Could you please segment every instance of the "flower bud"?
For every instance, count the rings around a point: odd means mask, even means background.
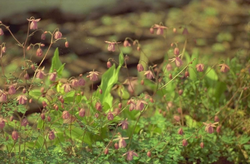
[[[137,68],[138,72],[140,72],[144,71],[143,65],[139,63],[138,65],[137,63]]]
[[[85,109],[83,108],[81,108],[79,112],[79,116],[82,117],[86,116],[85,115]]]
[[[110,61],[108,61],[107,64],[107,68],[110,68],[112,65]]]
[[[5,122],[1,117],[0,119],[0,129],[3,129],[5,126]]]
[[[183,90],[179,90],[178,93],[180,95],[184,94],[183,93]]]
[[[183,135],[184,133],[182,128],[181,127],[178,131],[179,136],[180,135]]]
[[[150,33],[153,34],[154,34],[154,29],[152,28],[150,28]]]
[[[49,138],[50,140],[54,140],[55,136],[54,132],[52,131],[50,131],[49,134]]]
[[[200,146],[203,150],[204,146],[204,143],[202,142],[201,141]]]
[[[99,89],[99,93],[102,94],[102,89]]]
[[[214,118],[214,122],[219,122],[219,117],[216,115]]]
[[[125,40],[124,43],[124,47],[131,46],[131,45],[128,40]]]
[[[62,33],[60,31],[56,31],[54,35],[54,37],[56,40],[61,38],[62,37]]]
[[[71,86],[75,88],[79,86],[78,80],[76,79],[72,79],[71,82]]]
[[[26,72],[24,75],[24,79],[27,80],[29,79],[29,74]]]
[[[169,78],[171,81],[172,77],[172,74],[169,74]]]
[[[45,75],[43,71],[44,70],[39,69],[37,73],[36,78],[43,79]]]
[[[186,78],[189,77],[189,72],[187,71],[185,71],[185,76]]]
[[[46,38],[46,34],[44,33],[42,33],[41,38],[41,40],[45,40]]]
[[[26,127],[28,124],[28,120],[25,118],[24,118],[21,123],[21,127],[22,126]]]
[[[43,55],[43,52],[41,48],[38,48],[36,52],[36,56],[40,57],[41,56]]]
[[[0,29],[0,36],[4,35],[4,33],[1,27]]]
[[[188,144],[187,140],[185,139],[183,139],[182,144],[183,146],[187,146]]]
[[[176,115],[174,115],[174,120],[178,122],[180,121],[180,116]]]
[[[67,111],[63,111],[62,116],[63,119],[69,119],[70,117],[70,113]]]
[[[137,46],[137,51],[140,51],[141,49],[141,47],[139,46]]]
[[[47,116],[48,123],[49,122],[51,121],[51,117],[49,116]]]
[[[142,78],[141,83],[141,85],[144,85],[144,80]]]
[[[2,47],[2,53],[5,53],[6,51],[6,47]]]
[[[106,156],[109,152],[109,149],[107,148],[105,148],[104,153]]]
[[[30,50],[31,47],[29,45],[27,48],[27,51]]]
[[[69,46],[69,44],[67,40],[65,43],[65,47],[68,48]]]
[[[10,118],[11,123],[13,121],[14,117],[12,115]]]
[[[119,149],[118,143],[115,143],[114,146],[115,149]]]
[[[217,125],[216,132],[219,134],[221,130],[221,125],[219,125],[218,127]]]
[[[172,69],[172,65],[171,64],[167,64],[166,67],[167,71],[171,71]]]
[[[15,142],[17,140],[19,136],[18,137],[18,132],[17,131],[13,131],[12,134],[12,138]]]
[[[147,153],[148,158],[149,157],[151,157],[151,152],[149,150]]]
[[[57,76],[57,72],[54,72],[50,74],[49,80],[51,81],[55,81]]]
[[[189,33],[186,27],[185,27],[182,33],[184,35],[188,35]]]
[[[228,72],[230,69],[230,67],[228,65],[224,64],[220,64],[219,66],[221,67],[220,71],[224,73]]]
[[[177,29],[175,28],[173,28],[173,32],[176,33],[177,31]]]
[[[122,103],[119,103],[118,106],[120,110],[122,107]]]
[[[41,119],[44,120],[45,120],[45,114],[43,113],[41,113]]]
[[[108,111],[107,118],[109,120],[113,120],[114,118],[114,117],[111,111],[109,113]]]
[[[123,130],[127,129],[128,127],[128,121],[127,120],[128,119],[124,120],[119,124],[121,125]]]
[[[176,47],[174,50],[174,53],[177,57],[179,54],[179,48]]]
[[[102,106],[100,102],[96,102],[95,107],[98,111],[101,111],[102,110]]]

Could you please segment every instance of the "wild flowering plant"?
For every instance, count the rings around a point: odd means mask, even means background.
[[[240,63],[237,57],[223,61],[212,66],[207,63],[203,63],[198,53],[190,54],[185,51],[190,33],[186,27],[179,33],[173,28],[175,34],[184,35],[186,39],[181,50],[180,44],[173,43],[163,62],[158,65],[148,65],[147,58],[139,41],[126,37],[122,46],[134,48],[140,55],[137,67],[138,76],[132,77],[128,74],[124,83],[119,78],[121,69],[129,70],[127,63],[129,57],[123,55],[123,51],[119,51],[119,61],[108,59],[106,72],[90,71],[86,76],[82,75],[63,80],[62,74],[65,66],[60,61],[58,48],[54,53],[49,71],[41,67],[53,43],[64,41],[65,48],[70,45],[58,28],[54,32],[39,30],[39,22],[43,20],[30,17],[28,23],[27,38],[23,41],[18,41],[7,25],[0,23],[0,38],[9,32],[22,50],[23,56],[22,65],[19,69],[20,75],[16,78],[4,70],[3,58],[8,54],[8,43],[1,43],[1,76],[4,80],[0,92],[0,142],[1,146],[0,161],[5,163],[123,163],[211,163],[222,160],[228,162],[245,163],[249,162],[250,151],[249,132],[249,95],[250,63]],[[156,29],[157,38],[169,32],[169,28],[160,23],[152,26],[149,31],[153,36]],[[96,91],[92,90],[90,94],[83,93],[87,80],[92,85],[100,79],[101,83]],[[112,41],[105,41],[108,45],[108,51],[117,54],[120,42]],[[41,43],[29,43],[29,38],[35,33],[41,33]],[[29,114],[29,107],[33,102],[39,109],[38,113]],[[41,62],[35,63],[28,59],[27,55],[36,55]],[[42,41],[49,37],[51,41],[46,51]],[[142,87],[148,88],[149,92],[137,92]],[[119,99],[112,94],[116,89]],[[32,48],[36,50],[34,54],[29,54]]]

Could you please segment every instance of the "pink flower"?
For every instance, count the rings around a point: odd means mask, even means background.
[[[98,79],[99,72],[95,71],[90,71],[88,76],[86,77],[89,77],[91,81],[97,81]]]
[[[124,120],[118,125],[121,125],[123,130],[128,128],[128,121],[127,120],[128,119]]]
[[[219,66],[221,67],[220,71],[224,73],[228,72],[230,69],[230,67],[228,65],[224,64],[220,64]]]
[[[204,70],[204,64],[198,64],[197,63],[196,68],[198,72],[203,72]]]
[[[70,117],[70,113],[67,111],[63,111],[62,116],[63,119],[69,119]]]
[[[124,47],[131,46],[131,45],[128,40],[125,40],[124,43]]]
[[[85,84],[85,80],[83,78],[79,78],[81,79],[78,79],[78,85],[80,86],[84,86]]]
[[[79,112],[79,116],[82,117],[86,116],[85,115],[85,109],[83,108],[81,108]]]
[[[65,47],[68,48],[69,46],[69,44],[67,40],[65,43]]]
[[[26,19],[31,22],[30,24],[30,28],[31,30],[35,30],[39,27],[37,27],[37,22],[41,21],[40,20],[40,17],[39,19],[35,19],[31,18],[33,19]]]
[[[7,94],[1,90],[0,91],[0,102],[6,102],[7,100]]]
[[[181,127],[178,131],[178,134],[183,135],[183,129]]]
[[[145,75],[147,79],[152,80],[150,79],[154,78],[154,73],[153,75],[152,71],[149,70],[145,72],[144,75]]]
[[[71,90],[70,84],[63,84],[62,88],[63,87],[65,93],[72,91]]]
[[[4,33],[1,27],[0,29],[0,36],[4,35]]]
[[[174,50],[174,53],[177,57],[179,54],[179,48],[176,47]]]
[[[72,79],[71,82],[71,86],[74,87],[78,87],[79,85],[78,80],[76,79]]]
[[[43,55],[43,52],[41,48],[38,48],[36,52],[36,56],[40,57],[41,56]]]
[[[204,123],[203,121],[203,123],[206,127],[205,126],[205,131],[211,134],[212,132],[213,134],[214,130],[213,128],[217,126],[214,125],[219,123],[218,122],[214,123]]]
[[[0,129],[3,129],[5,127],[5,123],[4,119],[0,118]]]
[[[129,161],[133,160],[133,156],[137,156],[138,158],[138,154],[133,151],[129,150],[127,153],[123,154],[124,155],[122,156],[127,155],[127,160]]]
[[[175,58],[175,63],[177,67],[183,66],[181,65],[183,64],[181,59],[178,57]]]
[[[27,99],[26,95],[19,95],[17,98],[18,103],[23,105],[26,104],[27,100]]]
[[[144,69],[143,65],[139,63],[138,65],[137,63],[137,68],[138,72],[140,72],[144,71]]]
[[[113,120],[114,118],[114,116],[112,112],[110,110],[107,115],[107,119],[109,120]]]
[[[50,131],[49,134],[49,138],[50,140],[54,140],[55,136],[54,132],[52,131]]]
[[[41,40],[45,40],[46,38],[46,33],[42,33],[41,38]]]
[[[120,148],[125,148],[126,146],[125,138],[126,139],[128,139],[128,137],[122,137],[120,133],[118,133],[118,138],[114,139],[114,141],[119,140],[119,145],[118,143],[119,147]]]
[[[39,69],[37,73],[36,78],[43,79],[43,78],[45,74],[43,71],[44,70]]]
[[[24,118],[21,123],[21,127],[22,126],[26,127],[28,124],[28,120],[25,118]]]
[[[162,26],[157,24],[155,24],[153,28],[156,28],[157,29],[156,34],[159,35],[163,35],[164,33],[164,29],[168,28],[166,26]]]
[[[182,144],[183,146],[187,146],[188,144],[187,140],[185,139],[183,139]]]
[[[15,142],[17,140],[19,136],[17,131],[13,131],[12,134],[12,138]]]
[[[54,35],[55,40],[56,39],[60,39],[62,37],[62,33],[60,31],[56,31]]]
[[[51,81],[55,81],[57,76],[57,72],[54,72],[50,74],[49,80]]]
[[[186,27],[185,27],[182,33],[184,35],[188,35],[189,33]]]
[[[106,41],[104,42],[109,44],[107,49],[109,50],[107,51],[111,51],[114,52],[115,50],[115,45],[119,43],[120,42],[114,42]]]
[[[172,69],[172,65],[171,64],[167,64],[166,67],[167,71],[171,71]]]
[[[100,102],[96,102],[95,107],[98,111],[101,111],[102,110],[102,106]]]
[[[144,104],[147,104],[147,102],[142,100],[137,100],[136,104],[136,108],[134,109],[139,110],[143,110],[144,108]]]

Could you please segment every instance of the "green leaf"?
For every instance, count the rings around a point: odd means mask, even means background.
[[[218,79],[218,77],[214,69],[210,67],[208,67],[205,74],[206,74],[205,80],[206,78],[206,83],[207,83],[209,87],[214,87],[215,86]]]
[[[197,58],[198,60],[199,53],[197,49],[195,49],[194,48],[193,53],[191,58],[188,54],[189,53],[185,53],[185,56],[187,60],[187,63],[191,63],[189,62],[193,61],[192,64],[190,64],[188,68],[189,74],[189,79],[196,81],[197,79],[197,73],[195,67],[197,65],[198,61]],[[196,60],[193,59],[195,58]]]
[[[198,122],[193,119],[188,115],[185,115],[186,123],[188,127],[193,128],[197,128],[201,126],[203,124],[199,122]]]
[[[44,102],[48,103],[48,100],[45,98],[41,96],[41,91],[38,89],[33,89],[35,90],[31,90],[29,93],[30,96],[34,99],[40,102],[46,101]]]

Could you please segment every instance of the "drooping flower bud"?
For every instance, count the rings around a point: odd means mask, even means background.
[[[41,38],[41,40],[45,40],[46,38],[46,34],[44,33],[42,33]]]
[[[143,65],[139,63],[138,65],[137,63],[137,68],[138,72],[140,72],[144,71]]]
[[[57,76],[57,72],[54,72],[50,74],[49,80],[51,81],[55,81]]]
[[[182,128],[181,127],[178,131],[179,136],[180,135],[183,135],[184,133]]]
[[[149,157],[151,157],[151,152],[149,150],[147,153],[148,158]]]
[[[41,48],[38,48],[36,52],[36,56],[40,57],[41,56],[43,55],[43,52]]]
[[[17,131],[13,131],[12,134],[12,138],[15,142],[17,140],[19,136],[18,137],[18,132]]]
[[[28,120],[25,118],[24,118],[21,123],[21,127],[22,126],[26,127],[28,124]]]
[[[219,125],[218,127],[217,125],[216,132],[219,134],[221,130],[221,125]]]
[[[110,68],[112,65],[110,61],[108,61],[107,64],[107,68]]]
[[[177,67],[183,66],[181,65],[183,64],[182,60],[178,57],[175,58],[175,63]]]
[[[8,92],[10,96],[11,95],[12,95],[16,93],[15,85],[10,85],[9,88]]]
[[[4,33],[1,27],[0,29],[0,36],[4,35]]]
[[[184,35],[188,35],[189,33],[186,27],[183,29],[182,35],[183,34]]]
[[[186,78],[189,77],[189,72],[187,71],[185,71],[185,76]]]
[[[83,108],[81,108],[79,112],[79,116],[82,117],[86,116],[85,115],[85,109]]]
[[[204,146],[204,143],[202,142],[201,141],[200,146],[203,150]]]
[[[56,40],[61,38],[62,37],[62,33],[60,31],[56,31],[54,35],[54,37]]]
[[[128,123],[127,119],[125,120],[124,120],[118,125],[121,125],[123,130],[127,129],[128,127]]]
[[[6,47],[4,47],[6,46],[2,47],[2,53],[5,53],[6,51]]]
[[[174,115],[174,120],[178,122],[180,121],[180,116],[176,115]]]
[[[112,111],[108,112],[107,117],[108,120],[113,120],[114,118],[114,116],[112,112],[110,112]]]
[[[45,114],[44,113],[40,113],[42,114],[40,115],[42,120],[45,120]]]
[[[219,122],[219,117],[216,115],[214,118],[214,122]]]
[[[150,33],[153,34],[154,34],[154,29],[152,28],[150,28]]]
[[[219,66],[221,67],[220,71],[224,73],[228,72],[230,69],[230,67],[228,65],[224,64],[220,64]]]
[[[36,78],[43,79],[45,75],[45,74],[42,69],[39,69],[37,72]]]
[[[95,107],[98,111],[101,111],[102,110],[102,106],[100,102],[96,102]]]
[[[0,129],[3,129],[5,126],[5,122],[1,117],[0,119]]]
[[[182,144],[183,146],[187,146],[188,144],[187,140],[185,139],[183,139]]]
[[[63,111],[62,116],[63,119],[69,119],[70,117],[70,113],[67,111]]]
[[[179,54],[179,48],[176,47],[174,50],[174,53],[177,57]]]
[[[54,132],[52,131],[50,131],[49,134],[49,138],[50,140],[54,140],[55,136]]]
[[[109,152],[109,149],[107,148],[105,148],[104,153],[106,156]]]
[[[171,71],[172,69],[172,65],[171,64],[167,64],[166,67],[167,71]]]
[[[131,45],[128,40],[125,40],[124,43],[124,47],[131,46]]]

